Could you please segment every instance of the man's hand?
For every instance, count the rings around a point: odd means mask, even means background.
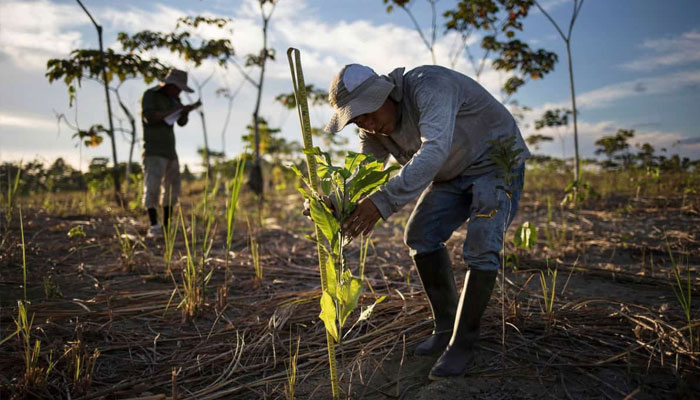
[[[362,233],[366,235],[370,233],[377,222],[381,217],[379,211],[372,201],[367,197],[366,197],[360,201],[355,209],[352,213],[346,220],[343,225],[343,230],[353,238]]]

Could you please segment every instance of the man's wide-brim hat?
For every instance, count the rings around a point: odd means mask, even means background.
[[[333,78],[329,90],[329,101],[335,112],[324,130],[329,133],[335,133],[341,130],[351,121],[361,115],[373,112],[380,108],[394,88],[394,84],[388,80],[377,75],[371,68],[358,64],[350,64],[343,67],[339,73]]]
[[[187,72],[178,69],[172,68],[167,72],[166,77],[159,79],[161,86],[168,84],[172,84],[179,88],[179,89],[190,93],[195,91],[187,85]]]

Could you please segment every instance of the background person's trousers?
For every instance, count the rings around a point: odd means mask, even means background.
[[[440,249],[451,236],[453,232],[467,220],[467,234],[463,249],[463,258],[469,267],[478,270],[498,270],[500,263],[499,254],[501,250],[503,232],[510,224],[518,209],[518,204],[524,181],[524,164],[514,170],[515,178],[509,190],[512,194],[510,200],[502,188],[505,186],[500,169],[486,174],[474,176],[460,176],[447,182],[433,183],[424,191],[411,215],[406,227],[404,241],[411,250],[411,255],[428,253]]]
[[[145,208],[157,208],[162,197],[162,206],[171,206],[177,203],[181,188],[179,165],[178,158],[170,159],[158,156],[145,156],[143,159],[144,173],[144,194],[143,199]]]

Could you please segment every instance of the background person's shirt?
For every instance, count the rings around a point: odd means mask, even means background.
[[[159,90],[162,86],[157,86],[147,90],[144,94],[142,100],[143,148],[143,156],[159,156],[171,159],[176,159],[177,155],[175,147],[175,138],[173,126],[168,124],[163,120],[159,122],[151,122],[155,113],[172,110],[181,105],[180,99],[175,98],[171,98]]]
[[[404,167],[371,197],[384,220],[419,195],[433,182],[447,181],[461,175],[478,175],[490,172],[497,168],[491,159],[492,146],[487,143],[492,140],[500,141],[515,136],[515,149],[522,149],[519,158],[522,163],[530,154],[514,119],[508,110],[486,90],[474,80],[458,72],[440,66],[421,66],[404,74],[404,68],[399,68],[384,77],[396,85],[389,97],[398,102],[399,119],[395,131],[387,136],[369,134],[360,130],[361,151],[384,161],[390,154]]]

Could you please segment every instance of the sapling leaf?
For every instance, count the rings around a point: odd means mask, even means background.
[[[336,324],[336,308],[334,302],[332,298],[328,293],[324,291],[320,300],[321,310],[319,317],[324,323],[326,329],[335,340],[338,343],[338,330]]]
[[[335,300],[339,300],[338,291],[338,283],[334,260],[333,262],[333,257],[328,256],[325,268],[326,268],[327,290],[328,294]]]
[[[337,239],[337,234],[339,230],[339,226],[338,222],[322,201],[312,197],[310,200],[310,211],[312,219],[329,243],[333,244]]]
[[[361,153],[349,152],[346,157],[344,166],[346,170],[350,171],[351,173],[357,168],[366,160],[371,157]]]
[[[332,189],[332,182],[329,180],[324,180],[320,182],[320,185],[324,195],[329,195]]]
[[[386,296],[382,296],[376,300],[373,304],[363,309],[357,321],[358,322],[364,321],[369,319],[370,318],[375,306],[382,302],[386,299]]]
[[[525,222],[517,228],[514,238],[514,244],[516,247],[529,250],[533,248],[537,242],[538,234],[537,228],[529,222]]]
[[[362,282],[358,278],[351,277],[346,281],[344,282],[340,289],[340,301],[341,305],[340,326],[344,326],[347,318],[357,306],[362,290]]]

